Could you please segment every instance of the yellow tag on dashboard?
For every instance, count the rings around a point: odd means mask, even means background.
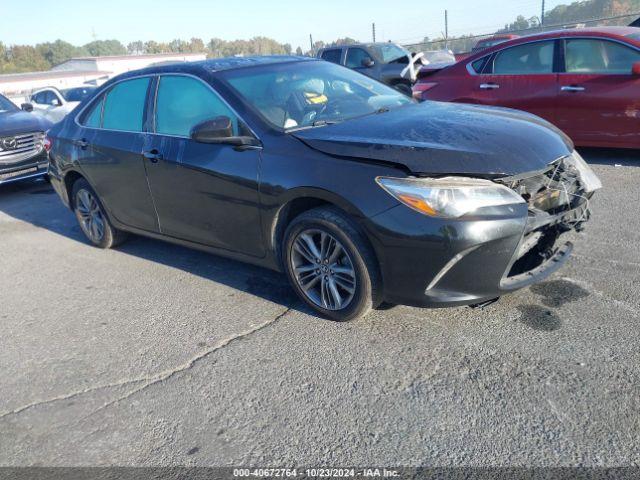
[[[323,94],[318,94],[309,92],[305,92],[304,94],[306,99],[309,104],[322,104],[327,102],[328,98]]]

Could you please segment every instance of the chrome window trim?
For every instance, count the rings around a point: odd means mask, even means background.
[[[486,55],[489,56],[494,56],[502,52],[507,49],[527,44],[548,41],[564,41],[574,39],[591,39],[615,42],[632,49],[640,52],[640,48],[633,45],[622,40],[605,36],[589,35],[567,35],[563,36],[533,40],[529,42],[524,42],[504,48],[499,49]],[[484,57],[481,56],[468,62],[466,66],[467,71],[473,76],[489,75],[493,75],[495,74],[479,73],[475,72],[471,65],[476,61]],[[560,75],[564,74],[577,75],[581,73],[562,72],[553,72],[551,73]],[[545,73],[543,74],[527,74],[530,75],[549,75],[549,73]],[[520,75],[518,74],[509,74],[512,75]],[[621,75],[619,74],[611,74],[614,75]]]

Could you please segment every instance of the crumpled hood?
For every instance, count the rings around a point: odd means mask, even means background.
[[[374,114],[332,125],[296,131],[293,135],[315,149],[331,155],[387,162],[404,165],[413,173],[436,174],[468,174],[494,176],[514,175],[541,170],[550,163],[573,152],[573,145],[567,136],[549,123],[531,114],[509,109],[452,103],[425,102],[378,114]]]
[[[50,121],[37,114],[19,110],[12,112],[6,112],[0,113],[0,137],[12,136],[17,134],[41,131],[47,131],[52,125]]]

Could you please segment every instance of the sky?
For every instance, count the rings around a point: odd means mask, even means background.
[[[137,40],[169,41],[178,38],[187,40],[196,36],[207,42],[213,37],[229,40],[265,36],[296,47],[308,48],[310,33],[315,40],[331,41],[338,38],[350,37],[360,41],[371,41],[371,24],[375,21],[378,41],[390,40],[405,44],[420,41],[424,36],[439,37],[444,30],[444,10],[448,9],[449,35],[490,33],[510,22],[519,14],[529,17],[540,14],[542,0],[405,0],[398,2],[387,0],[243,0],[236,1],[204,0],[0,0],[0,41],[6,44],[31,44],[62,39],[76,45],[82,45],[96,39],[118,39],[124,44]],[[569,0],[545,0],[548,10]]]

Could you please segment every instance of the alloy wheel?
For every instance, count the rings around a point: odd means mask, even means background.
[[[293,242],[290,254],[291,269],[298,286],[305,296],[316,305],[327,310],[340,310],[345,308],[352,302],[356,289],[356,274],[351,259],[342,244],[332,235],[324,231],[316,229],[308,229],[299,233]]]
[[[76,198],[76,208],[82,229],[86,236],[94,243],[98,243],[103,239],[105,231],[105,220],[99,205],[94,195],[87,190],[82,189],[78,191]]]

